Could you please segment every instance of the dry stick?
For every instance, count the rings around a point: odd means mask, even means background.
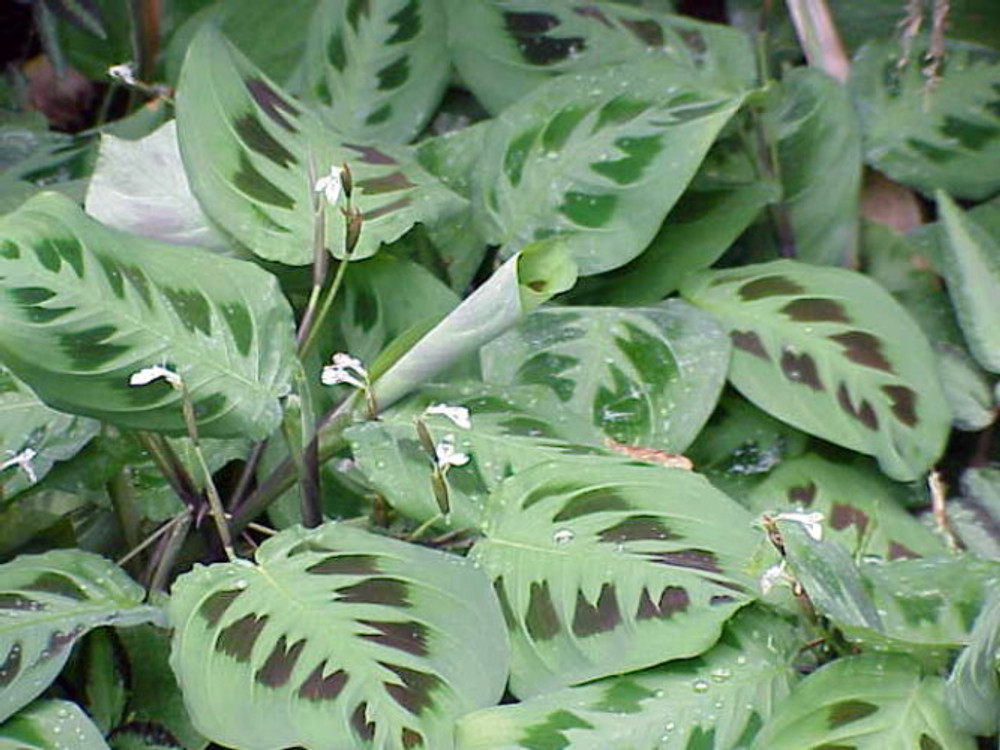
[[[786,5],[793,22],[799,42],[810,66],[819,68],[840,82],[845,83],[848,79],[850,72],[850,63],[825,0],[786,0]]]

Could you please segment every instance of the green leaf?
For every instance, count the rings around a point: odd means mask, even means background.
[[[946,664],[951,654],[949,650],[968,643],[975,638],[973,627],[991,592],[1000,586],[1000,564],[965,554],[932,558],[901,560],[885,563],[873,560],[864,562],[860,569],[866,590],[879,613],[882,625],[881,637],[859,630],[845,627],[846,638],[878,649],[909,652],[914,654],[932,656],[938,651]]]
[[[58,412],[46,407],[30,389],[18,380],[5,368],[0,367],[0,463],[8,463],[16,456],[28,457],[25,451],[33,451],[24,468],[13,462],[0,473],[0,490],[4,496],[11,496],[30,486],[45,477],[55,462],[68,459],[77,454],[99,430],[99,424],[95,421]]]
[[[0,722],[6,719],[42,693],[61,671],[76,640],[92,628],[112,624],[127,626],[159,619],[159,610],[141,603],[145,595],[145,591],[116,566],[97,555],[79,550],[58,550],[39,555],[23,555],[0,567]]]
[[[109,750],[100,731],[77,704],[64,700],[44,700],[35,703],[0,725],[0,750],[51,750],[68,747],[78,750]]]
[[[952,413],[953,425],[956,429],[971,432],[978,432],[990,426],[996,419],[996,406],[991,380],[980,368],[963,347],[952,345],[946,342],[936,342],[934,346],[940,377],[948,403]]]
[[[861,466],[831,462],[814,455],[808,455],[785,462],[775,469],[765,481],[754,490],[750,497],[750,508],[756,512],[794,510],[823,513],[824,527],[830,538],[841,543],[853,557],[876,555],[888,560],[942,554],[944,549],[940,541],[905,510],[899,501],[897,487],[876,472],[867,471]]]
[[[420,416],[433,440],[452,434],[456,450],[470,456],[466,464],[449,468],[446,479],[452,512],[439,523],[457,529],[480,529],[488,496],[505,478],[537,464],[557,459],[586,463],[604,452],[601,448],[577,444],[594,432],[586,421],[569,414],[551,391],[541,386],[500,387],[477,383],[429,386],[381,416],[378,421],[355,425],[345,431],[355,460],[373,488],[399,512],[419,522],[437,518],[441,514],[432,483],[433,459],[418,439],[414,419]],[[438,402],[469,408],[471,430],[458,430],[446,417],[423,415],[425,407]]]
[[[85,206],[87,213],[108,226],[137,234],[141,236],[182,245],[195,245],[226,251],[230,243],[208,221],[191,191],[178,148],[175,121],[170,121],[142,139],[128,140],[106,134],[102,135],[97,163],[88,187]]]
[[[858,246],[859,213],[862,161],[861,135],[854,107],[844,86],[823,72],[809,68],[796,68],[783,78],[781,87],[782,97],[771,116],[783,192],[783,200],[793,232],[797,257],[810,263],[849,266],[855,265]]]
[[[648,247],[635,259],[618,269],[582,280],[574,292],[574,299],[591,304],[630,306],[655,304],[677,290],[687,274],[704,270],[712,266],[750,225],[767,204],[778,199],[781,193],[774,184],[761,181],[734,184],[714,183],[699,186],[698,177],[676,203]]]
[[[266,541],[256,553],[257,563],[237,562],[197,568],[175,582],[169,609],[175,631],[171,661],[196,728],[214,741],[251,750],[298,745],[315,747],[452,748],[453,724],[458,715],[496,703],[504,689],[508,656],[499,607],[484,575],[463,559],[379,536],[332,522],[313,530],[289,529]]]
[[[804,434],[762,411],[730,389],[726,389],[723,393],[715,412],[686,453],[699,471],[707,475],[715,485],[746,506],[750,489],[760,483],[776,466],[805,452],[810,439]]]
[[[103,733],[107,734],[123,719],[127,701],[126,670],[123,651],[114,630],[101,628],[90,632],[83,640],[69,671],[75,673],[77,684],[82,688],[81,700],[91,718]]]
[[[974,221],[965,215],[945,192],[937,191],[935,195],[947,236],[944,246],[944,260],[943,267],[951,299],[970,350],[980,364],[991,372],[1000,373],[1000,330],[996,324],[1000,319],[1000,242],[996,241]]]
[[[491,277],[464,300],[378,377],[374,385],[375,400],[380,408],[386,408],[400,398],[433,378],[452,364],[469,355],[517,323],[524,315],[559,293],[572,287],[577,277],[576,266],[560,237],[529,244],[497,270]]]
[[[747,569],[761,536],[750,527],[750,515],[694,472],[596,457],[589,462],[548,462],[517,473],[505,480],[489,499],[484,539],[476,543],[469,556],[488,573],[501,600],[513,647],[511,691],[521,699],[560,687],[702,653],[716,640],[725,621],[756,596]]]
[[[409,142],[419,133],[438,105],[448,80],[450,61],[441,33],[446,23],[442,0],[392,0],[378,3],[360,2],[318,3],[311,22],[304,61],[304,73],[307,96],[325,105],[327,118],[340,133],[382,142]]]
[[[568,411],[589,422],[606,437],[622,443],[681,452],[692,442],[713,410],[724,382],[731,348],[725,334],[712,318],[681,301],[673,300],[657,307],[627,309],[570,307],[542,309],[530,314],[519,327],[510,331],[480,350],[484,380],[501,385],[536,384],[550,387]]]
[[[717,316],[729,330],[734,346],[729,378],[742,394],[773,415],[805,431],[850,449],[876,456],[884,473],[897,480],[915,480],[942,454],[951,419],[938,377],[933,353],[920,329],[892,297],[873,281],[851,271],[784,260],[706,273],[690,280],[683,291],[686,298]]]
[[[960,481],[960,495],[950,499],[946,506],[949,522],[965,548],[984,558],[1000,561],[1000,469],[989,466],[978,468],[968,468],[962,473]]]
[[[459,297],[427,270],[416,263],[384,254],[352,265],[346,275],[343,288],[331,312],[330,318],[333,322],[333,342],[324,350],[349,352],[363,361],[373,361],[386,345],[419,321],[440,320],[458,304]]]
[[[170,647],[170,635],[166,630],[149,625],[121,630],[118,635],[127,654],[130,667],[130,680],[128,696],[128,715],[140,726],[162,727],[184,747],[190,750],[200,750],[209,743],[194,730],[185,707],[182,694],[168,663]],[[115,741],[116,749],[122,744]]]
[[[947,58],[942,67],[940,80],[929,84],[921,70],[928,48],[926,38],[916,40],[908,65],[899,67],[900,46],[896,40],[873,41],[861,48],[852,63],[850,87],[861,118],[864,133],[866,161],[895,180],[928,193],[940,189],[958,197],[975,200],[984,199],[1000,189],[1000,118],[996,111],[998,96],[995,85],[1000,67],[1000,58],[994,51],[950,40],[947,45]]]
[[[372,256],[382,244],[399,238],[417,222],[430,223],[461,210],[465,201],[422,170],[406,147],[384,147],[338,134],[326,126],[318,114],[290,98],[215,31],[206,26],[191,43],[178,86],[177,125],[180,148],[192,189],[210,219],[260,257],[293,265],[312,261],[316,201],[321,199],[313,184],[333,167],[348,163],[353,176],[354,206],[365,215],[360,238],[351,258],[357,260]],[[337,258],[344,258],[345,218],[336,207],[324,206],[324,234],[328,248]]]
[[[864,628],[878,633],[882,630],[880,615],[868,595],[858,571],[846,549],[837,542],[813,538],[802,524],[793,520],[777,520],[776,524],[780,533],[786,560],[794,577],[798,580],[816,609],[842,627]]]
[[[520,0],[501,2],[497,0],[448,0],[449,38],[454,63],[465,82],[490,111],[496,114],[556,75],[599,69],[622,62],[633,61],[655,54],[683,68],[687,79],[695,78],[734,90],[743,90],[755,84],[754,56],[748,38],[733,29],[647,9],[630,8],[620,4],[595,2],[580,6],[568,0]]]
[[[694,85],[686,68],[656,55],[633,63],[593,72],[570,74],[542,85],[494,119],[482,159],[477,185],[478,209],[494,228],[491,240],[509,253],[532,240],[555,235],[564,236],[584,276],[620,267],[637,256],[655,236],[663,220],[694,175],[713,141],[740,105],[741,97]]]
[[[1000,723],[1000,713],[997,708],[1000,703],[1000,677],[998,673],[998,656],[1000,652],[1000,599],[995,596],[979,616],[973,629],[971,642],[960,655],[948,679],[945,689],[945,703],[952,718],[957,725],[968,732],[984,736],[996,734]]]
[[[96,417],[127,428],[183,432],[181,394],[162,380],[142,387],[129,386],[130,375],[147,366],[166,365],[182,376],[193,403],[203,437],[247,436],[260,439],[269,435],[281,418],[277,399],[287,392],[290,368],[294,358],[291,312],[273,277],[248,263],[214,256],[204,251],[141,239],[102,227],[61,195],[44,194],[0,220],[0,319],[0,355],[7,366],[53,408]]]
[[[799,646],[791,627],[778,617],[749,607],[727,624],[719,643],[701,657],[673,662],[649,670],[546,693],[517,704],[484,710],[463,717],[457,727],[459,750],[536,750],[540,748],[572,748],[576,750],[606,750],[610,748],[652,748],[667,750],[708,747],[722,748],[745,747],[779,702],[787,697],[796,678],[790,663]]]
[[[757,750],[800,750],[804,747],[850,747],[859,750],[973,750],[976,746],[974,739],[955,728],[943,704],[943,679],[934,676],[922,677],[918,665],[904,655],[853,655],[839,659],[823,667],[798,684],[792,696],[780,704],[771,720],[766,723],[753,746]]]

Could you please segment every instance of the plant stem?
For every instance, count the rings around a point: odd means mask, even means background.
[[[280,463],[234,513],[230,523],[233,533],[239,534],[279,496],[293,485],[297,474],[295,463],[290,458]],[[350,422],[356,403],[357,391],[326,414],[319,422],[315,436],[307,447],[306,452],[315,448],[318,464],[330,459],[345,443],[341,434],[343,430]]]
[[[342,284],[349,262],[345,259],[339,262],[333,281],[325,297],[314,322],[310,325],[309,330],[299,347],[299,357],[304,360],[314,344],[319,331],[332,306],[334,300]]]
[[[215,486],[211,471],[201,449],[196,420],[194,413],[193,404],[186,386],[182,385],[181,390],[184,419],[196,458],[203,473],[210,512],[215,522],[223,549],[228,559],[232,560],[236,559],[231,536],[221,499]]]
[[[122,566],[152,544],[164,534],[170,530],[185,517],[190,516],[191,510],[185,509],[163,524],[145,539],[133,547],[123,556],[116,561],[117,565]]]
[[[171,531],[166,537],[161,545],[154,570],[149,585],[149,590],[165,590],[166,581],[180,551],[186,539],[193,520],[192,514],[188,513],[180,517],[179,521],[173,525]]]
[[[127,469],[122,468],[108,484],[107,489],[124,536],[126,544],[129,548],[136,548],[140,543],[140,526],[142,516],[137,507],[134,488],[127,473]]]
[[[297,334],[297,341],[300,357],[304,358],[305,352],[303,345],[309,340],[310,335],[316,324],[315,317],[316,309],[320,299],[322,289],[325,284],[329,265],[329,256],[325,246],[325,210],[326,204],[322,197],[314,193],[313,271],[312,288]],[[310,186],[315,182],[315,168],[310,164]]]
[[[235,488],[230,497],[228,508],[230,512],[234,512],[240,506],[247,495],[252,481],[268,444],[268,440],[263,440],[254,445],[241,473]]]
[[[203,502],[201,497],[182,462],[178,458],[169,444],[159,435],[154,433],[140,432],[137,435],[160,472],[177,495],[187,507],[194,512],[198,511]]]

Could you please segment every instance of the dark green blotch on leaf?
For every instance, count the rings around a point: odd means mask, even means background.
[[[863,719],[878,711],[878,706],[869,702],[860,700],[847,700],[835,704],[828,709],[828,725],[831,730],[843,725]]]

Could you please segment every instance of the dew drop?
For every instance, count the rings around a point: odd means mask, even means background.
[[[725,682],[727,680],[732,676],[732,671],[724,666],[711,670],[710,676],[713,681],[719,683]]]
[[[699,693],[704,693],[708,691],[709,685],[707,681],[700,679],[693,681],[692,686],[694,692]]]
[[[575,534],[571,529],[562,528],[555,531],[552,536],[553,542],[561,545],[569,543],[575,538]]]

